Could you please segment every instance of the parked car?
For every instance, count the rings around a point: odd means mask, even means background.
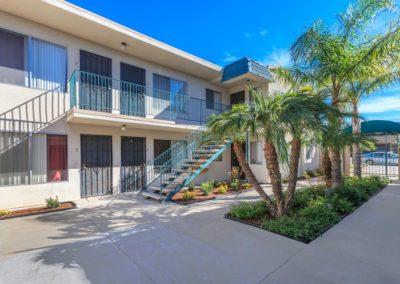
[[[386,163],[386,154],[387,156],[387,164],[390,165],[398,165],[398,154],[396,154],[392,152],[370,152],[372,153],[363,154],[362,157],[362,162],[371,165],[385,165]]]

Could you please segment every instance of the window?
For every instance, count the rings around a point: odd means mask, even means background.
[[[67,155],[67,136],[58,135],[34,134],[28,139],[21,139],[21,133],[3,133],[0,133],[0,149],[3,149],[0,153],[0,186],[16,185],[23,184],[38,184],[53,181],[60,181],[67,180],[68,176]]]
[[[180,112],[185,112],[185,108],[187,83],[183,81],[172,79],[168,77],[157,74],[153,74],[153,85],[154,91],[153,93],[155,101],[155,108],[161,110],[169,105],[173,111]]]
[[[254,142],[250,142],[250,163],[252,164],[261,165],[263,162],[263,143],[261,142],[256,141]]]
[[[29,65],[30,83],[30,87],[45,90],[51,90],[59,86],[66,84],[67,78],[67,52],[66,48],[58,45],[33,38],[30,42],[29,55]]]
[[[68,177],[67,170],[68,169],[67,162],[67,137],[60,135],[48,135],[47,138],[47,181],[63,181],[67,180],[67,175]]]
[[[61,85],[65,85],[67,80],[67,52],[66,48],[55,44],[0,29],[0,70],[1,74],[0,79],[1,82],[19,85],[38,89],[49,90],[53,89]]]
[[[27,64],[26,58],[26,54],[27,38],[21,35],[15,33],[0,29],[0,70],[1,74],[0,78],[1,82],[25,86],[28,81],[26,70]]]
[[[222,110],[222,94],[219,92],[213,90],[207,89],[206,90],[206,108],[209,109],[218,110]]]

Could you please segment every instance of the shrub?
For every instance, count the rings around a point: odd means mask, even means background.
[[[242,187],[247,190],[248,189],[252,188],[252,185],[249,183],[246,183],[242,184]]]
[[[201,189],[202,191],[204,196],[208,196],[212,191],[214,188],[214,181],[206,181],[201,184]]]
[[[217,193],[222,194],[226,194],[228,190],[228,185],[220,185],[217,190]]]
[[[0,210],[0,217],[6,216],[10,214],[11,213],[7,210]]]
[[[316,176],[315,173],[316,172],[307,168],[304,175],[309,177],[312,178]]]
[[[241,174],[240,169],[239,167],[232,167],[231,172],[231,180],[232,182],[237,181],[239,181],[240,177]]]
[[[238,180],[236,181],[231,182],[231,188],[236,191],[238,191],[240,187],[240,183]]]
[[[335,193],[339,198],[346,199],[350,202],[351,202],[353,206],[357,206],[358,205],[362,202],[363,198],[363,194],[359,190],[354,187],[346,186],[347,185],[340,187],[339,187],[335,189]]]
[[[60,201],[59,203],[58,197],[54,198],[54,200],[51,196],[50,198],[46,199],[47,208],[58,208],[60,205]]]
[[[220,185],[225,186],[227,185],[227,182],[223,181],[219,181],[217,184],[217,186],[222,186]]]
[[[259,217],[268,214],[268,209],[266,203],[262,201],[258,201],[256,202],[241,202],[238,204],[231,206],[229,213],[232,216],[239,219],[247,219]]]
[[[336,223],[339,219],[339,215],[326,206],[317,203],[313,206],[301,209],[295,214],[292,216],[284,216],[281,218],[273,220],[269,219],[264,220],[261,227],[296,239],[300,239],[306,241],[311,241],[326,228],[332,224]]]
[[[189,182],[188,189],[190,191],[194,191],[195,189],[195,185],[192,181],[190,184]]]
[[[353,209],[354,208],[352,203],[346,199],[342,198],[341,199],[338,195],[334,195],[332,199],[331,200],[332,209],[336,212],[340,214],[345,214],[350,213]]]
[[[293,203],[293,209],[299,209],[307,207],[310,201],[317,199],[319,197],[325,197],[325,191],[327,189],[323,186],[319,185],[314,185],[295,192]]]
[[[189,201],[194,199],[195,197],[195,193],[192,191],[188,191],[190,190],[186,191],[185,191],[182,196],[182,199],[186,201]]]

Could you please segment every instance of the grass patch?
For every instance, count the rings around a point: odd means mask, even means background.
[[[346,178],[342,187],[331,190],[322,185],[307,187],[295,193],[293,206],[291,213],[278,219],[272,219],[268,214],[268,209],[265,203],[261,201],[255,202],[243,202],[231,207],[228,216],[245,221],[251,219],[257,218],[258,222],[250,222],[264,229],[298,240],[308,243],[316,238],[328,228],[336,223],[363,203],[371,196],[388,184],[388,180],[377,176],[372,176],[361,179],[353,178]]]

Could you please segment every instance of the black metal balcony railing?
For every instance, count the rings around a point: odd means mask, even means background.
[[[205,100],[190,97],[186,95],[165,91],[149,87],[143,86],[82,71],[76,70],[72,75],[70,81],[70,97],[71,101],[70,106],[82,109],[126,115],[159,119],[175,121],[176,123],[189,124],[205,124],[209,116],[213,114],[219,114],[230,108],[228,105],[220,104],[214,104],[213,108],[207,108]]]

